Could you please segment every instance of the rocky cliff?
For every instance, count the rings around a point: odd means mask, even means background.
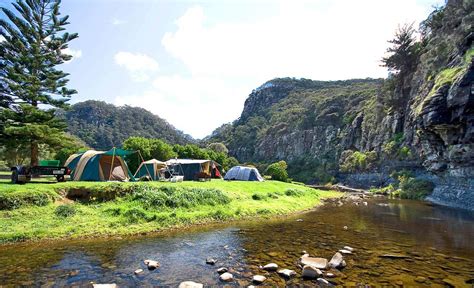
[[[381,186],[391,181],[389,173],[403,169],[410,170],[419,177],[427,179],[437,185],[429,198],[433,202],[453,206],[474,209],[474,79],[473,44],[474,2],[467,0],[450,0],[444,8],[435,10],[422,25],[422,39],[416,63],[408,70],[385,79],[370,79],[326,82],[287,78],[271,80],[255,90],[249,95],[240,118],[233,123],[221,127],[211,135],[209,141],[224,141],[231,153],[243,162],[270,162],[283,159],[289,163],[290,174],[297,179],[309,182],[325,182],[334,177],[346,184],[357,186]]]

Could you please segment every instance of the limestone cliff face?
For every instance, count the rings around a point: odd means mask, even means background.
[[[431,201],[452,206],[474,209],[474,64],[473,60],[474,20],[474,1],[451,0],[437,17],[438,24],[433,25],[416,68],[391,87],[390,80],[360,80],[325,82],[307,80],[277,79],[268,82],[252,92],[246,102],[241,118],[212,136],[214,140],[224,141],[233,155],[243,162],[269,162],[284,159],[299,173],[303,170],[308,179],[318,181],[321,175],[313,172],[321,168],[337,176],[347,184],[357,186],[384,185],[388,180],[390,171],[405,168],[415,171],[420,177],[427,178],[437,185],[430,197]],[[377,164],[362,173],[341,173],[338,164],[342,154],[348,150],[365,152],[374,151],[378,156]],[[396,104],[387,105],[384,101],[389,98],[396,99]]]

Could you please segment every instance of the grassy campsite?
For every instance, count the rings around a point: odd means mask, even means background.
[[[0,186],[0,243],[20,241],[59,238],[94,237],[112,235],[125,235],[148,232],[197,224],[240,219],[252,217],[266,217],[292,213],[309,209],[321,203],[322,199],[340,195],[336,192],[320,191],[300,185],[276,181],[254,182],[214,180],[203,182],[189,181],[178,183],[154,182],[129,182],[125,183],[99,182],[28,183],[23,185],[14,185],[3,179]],[[66,197],[81,194],[75,202]]]

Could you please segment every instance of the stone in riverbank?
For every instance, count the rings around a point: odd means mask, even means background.
[[[219,278],[221,281],[225,282],[229,282],[233,280],[233,275],[230,273],[226,272],[222,274],[221,274]]]
[[[254,275],[252,279],[253,282],[257,284],[260,284],[264,282],[267,278],[265,276],[261,275]]]
[[[93,288],[117,288],[118,286],[114,283],[110,284],[93,284]]]
[[[278,265],[274,263],[270,263],[262,267],[263,270],[270,271],[276,271],[278,269]]]
[[[344,246],[343,249],[346,250],[351,251],[349,252],[354,252],[354,248],[353,248],[349,246]]]
[[[202,288],[203,286],[203,284],[194,282],[192,281],[184,281],[186,282],[181,282],[178,287],[179,288]]]
[[[319,269],[324,269],[327,267],[328,263],[327,259],[323,258],[315,257],[310,257],[305,254],[300,259],[300,261],[299,261],[302,266],[309,265]]]
[[[342,254],[346,254],[347,255],[352,254],[352,252],[348,250],[344,249],[340,249],[339,252]]]
[[[206,264],[212,265],[216,265],[215,264],[217,261],[215,259],[211,258],[207,258],[206,260]]]
[[[148,266],[146,267],[150,270],[153,270],[159,267],[160,267],[160,266],[159,262],[153,260],[147,259],[148,260],[144,260],[144,264]]]
[[[337,254],[336,252],[330,261],[329,264],[330,267],[337,268],[341,268],[345,267],[345,262],[341,253],[337,252]]]
[[[143,273],[143,269],[138,269],[134,271],[135,276],[136,275],[140,275],[139,274]]]
[[[278,270],[277,273],[282,276],[286,278],[290,278],[296,275],[296,272],[292,270],[288,269],[280,269],[282,270]]]
[[[302,273],[302,277],[310,279],[315,279],[323,275],[322,271],[315,267],[310,265],[305,265],[303,268]]]
[[[228,270],[226,267],[220,267],[222,268],[218,268],[217,271],[219,274],[222,274],[229,271]]]

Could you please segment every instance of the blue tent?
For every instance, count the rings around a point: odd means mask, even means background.
[[[80,181],[134,181],[134,177],[129,170],[127,165],[123,158],[125,156],[133,154],[135,152],[114,148],[108,151],[101,151],[89,150],[83,153],[71,155],[66,162],[65,166],[71,170],[71,180]]]

